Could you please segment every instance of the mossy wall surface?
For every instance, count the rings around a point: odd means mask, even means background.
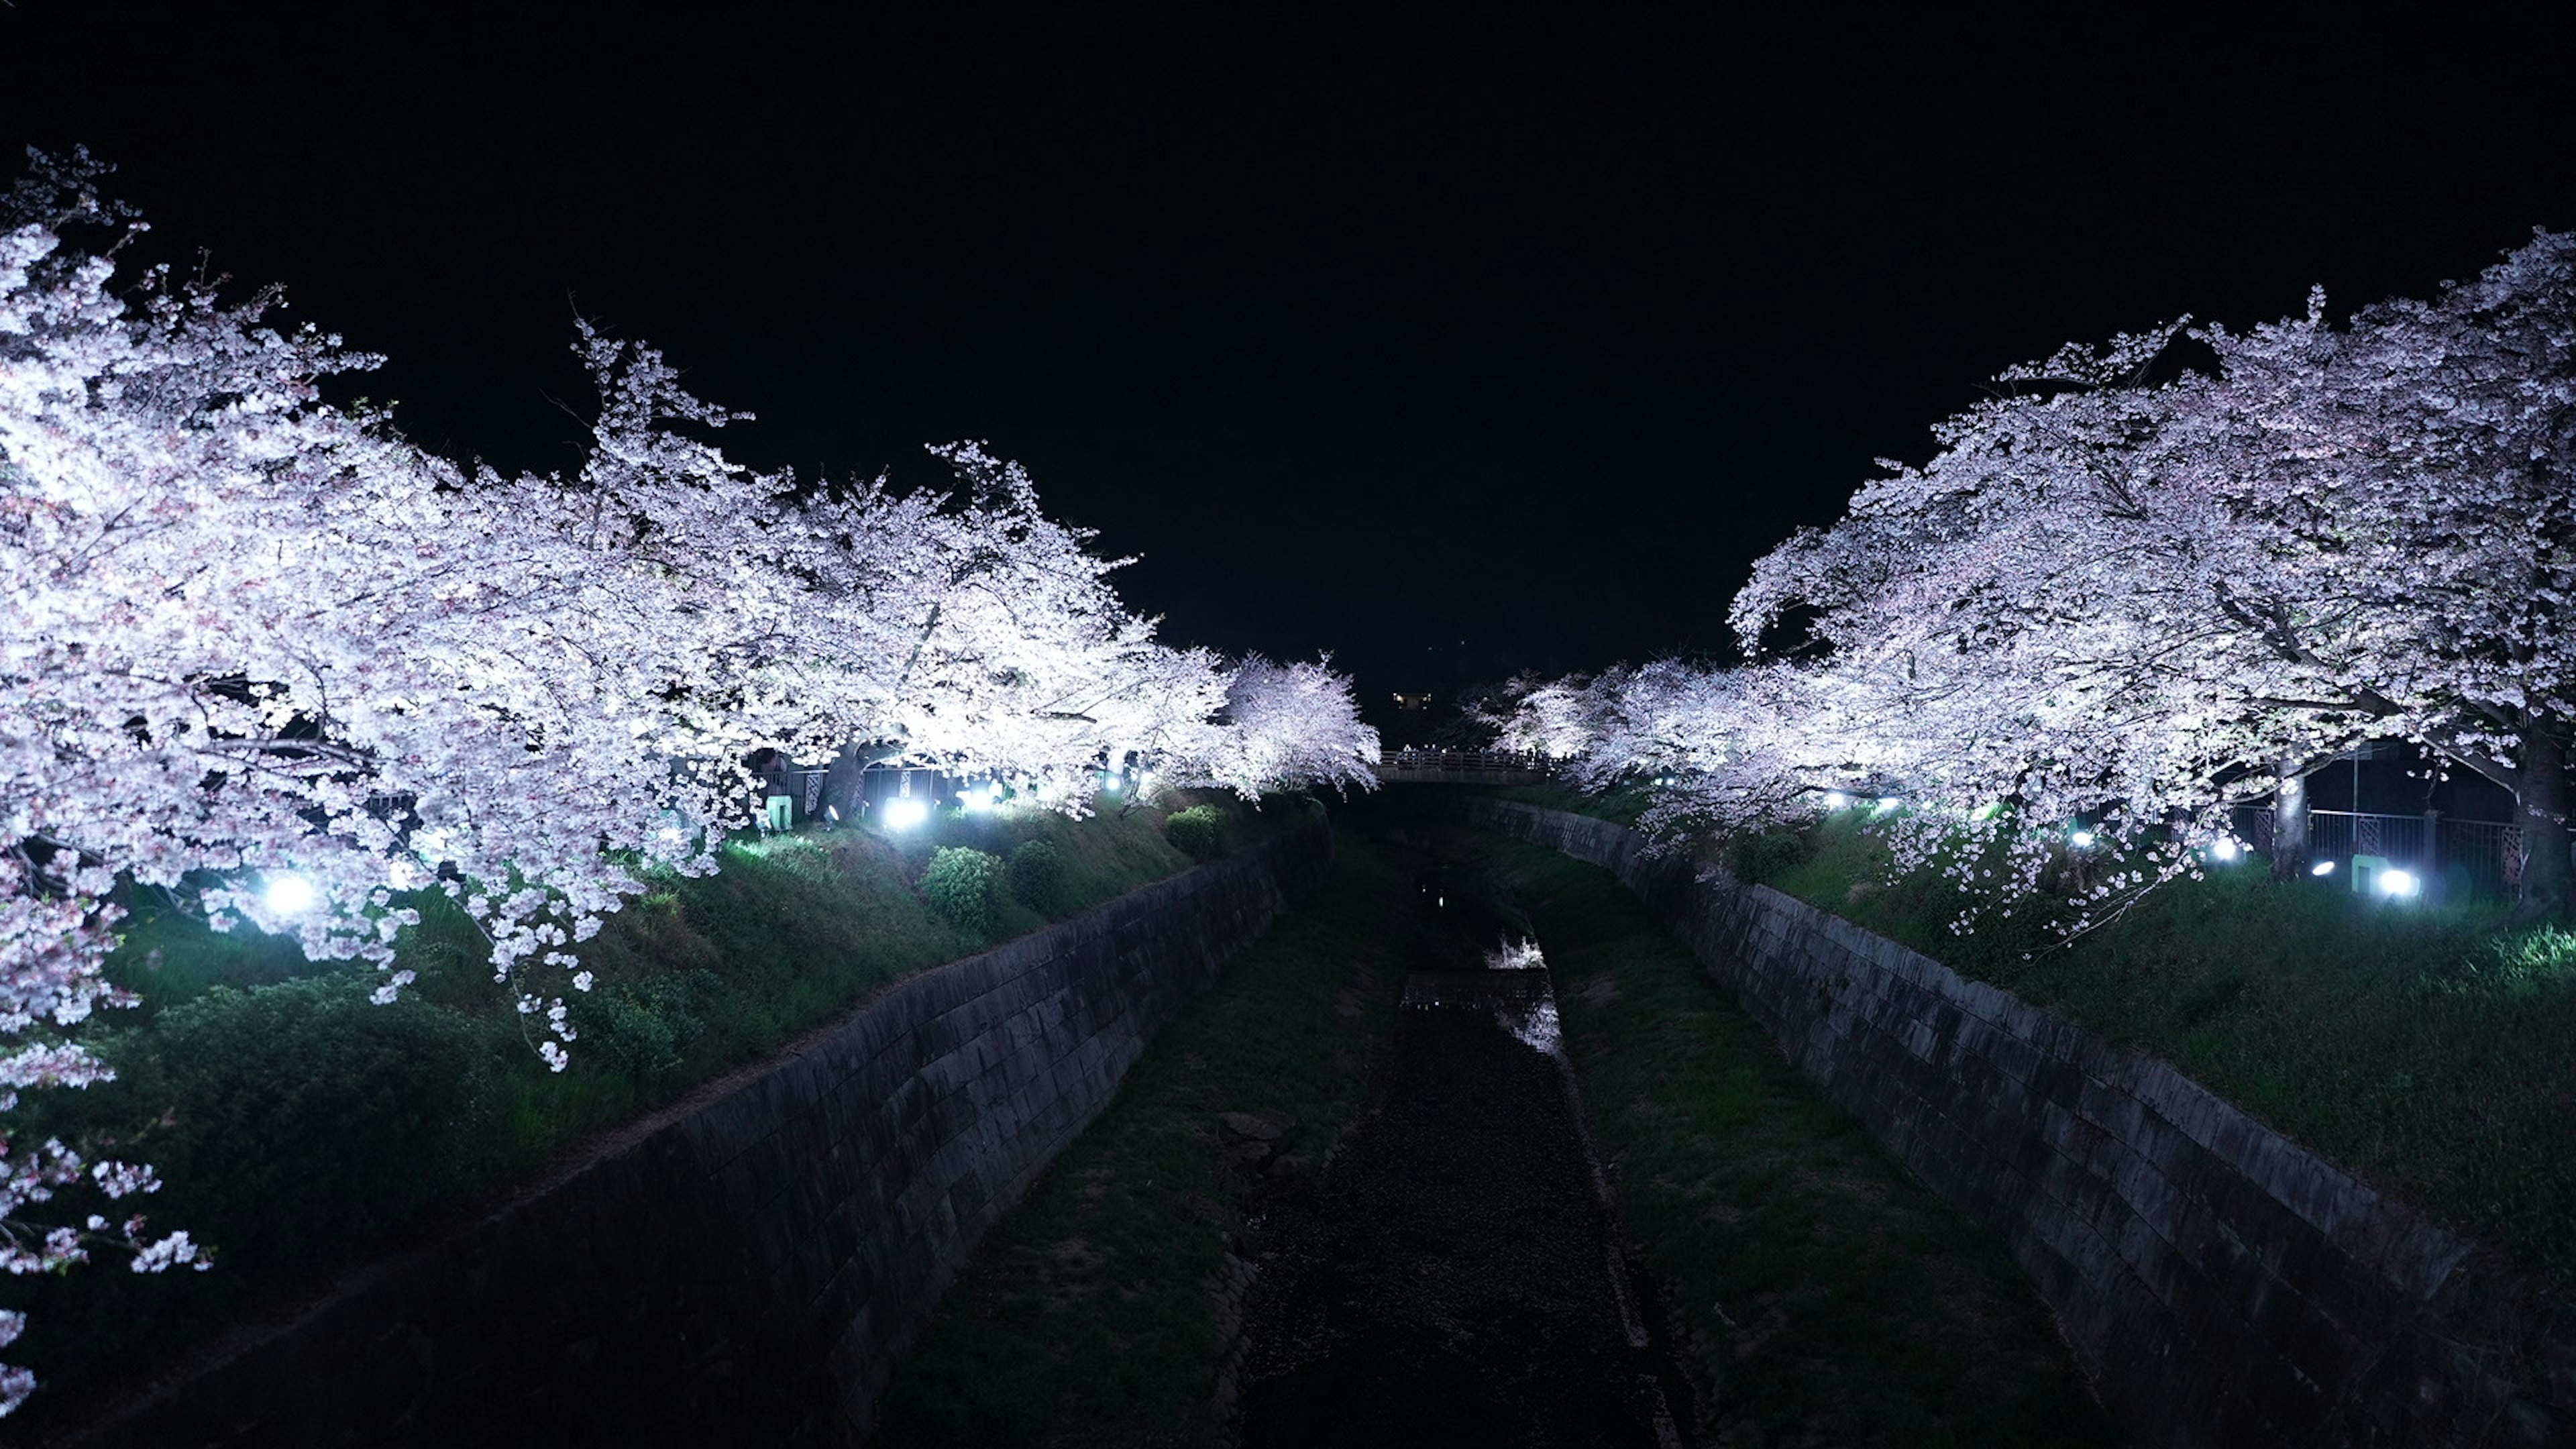
[[[2576,1315],[2458,1238],[2264,1126],[2164,1063],[2119,1049],[2057,1017],[1798,900],[1679,857],[1649,858],[1635,832],[1597,818],[1462,793],[1457,804],[1469,819],[1608,868],[1647,901],[1792,1056],[1928,1183],[2002,1236],[2049,1303],[2112,1410],[2141,1445],[2546,1445],[2576,1442]]]
[[[71,1442],[100,1446],[750,1443],[847,1444],[864,1437],[884,1381],[982,1234],[1104,1106],[1155,1030],[1330,867],[1332,834],[1321,819],[1121,897],[1075,919],[899,982],[769,1062],[706,1087],[629,1131],[550,1186],[437,1247],[382,1267],[306,1316]]]

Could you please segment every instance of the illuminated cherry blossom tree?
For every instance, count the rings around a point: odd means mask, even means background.
[[[1374,788],[1381,747],[1376,731],[1361,722],[1349,678],[1331,669],[1329,657],[1313,662],[1276,663],[1256,653],[1235,666],[1225,683],[1223,712],[1216,726],[1192,747],[1184,746],[1167,760],[1166,769],[1184,783],[1228,788],[1249,799],[1267,790],[1311,786]]]
[[[2571,548],[2571,240],[2545,234],[2483,275],[2428,302],[2389,301],[2333,326],[2322,309],[2240,335],[2211,327],[2189,334],[2216,353],[2216,368],[2153,381],[2182,323],[2004,372],[1991,399],[1941,424],[1934,460],[1867,484],[1834,528],[1803,533],[1761,561],[1734,608],[1747,651],[1799,661],[1791,672],[1708,674],[1657,665],[1527,697],[1515,738],[1543,749],[1586,748],[1585,778],[1678,772],[1651,820],[1745,826],[1792,815],[1829,785],[1896,789],[1909,806],[1887,823],[1903,866],[1941,862],[1983,882],[1996,869],[1986,843],[2008,847],[1997,895],[2032,888],[2076,823],[2118,867],[2090,875],[2083,904],[2095,913],[2194,866],[2190,845],[2226,828],[2227,812],[2370,738],[2413,738],[2517,791],[2526,843],[2525,907],[2553,911],[2566,905],[2566,741],[2570,691],[2563,613],[2576,548]]]
[[[290,934],[313,959],[367,962],[387,1002],[411,981],[396,953],[413,891],[443,889],[481,927],[534,1050],[561,1071],[591,979],[576,950],[655,868],[712,871],[726,831],[747,826],[753,750],[825,759],[854,741],[891,757],[1042,782],[1066,810],[1087,808],[1078,782],[1111,751],[1195,753],[1244,786],[1366,781],[1375,750],[1336,674],[1167,647],[1116,596],[1085,532],[1046,519],[1026,473],[969,443],[938,450],[958,476],[954,491],[898,491],[885,480],[808,485],[731,461],[708,438],[743,416],[696,399],[659,352],[580,326],[575,344],[601,395],[586,458],[574,474],[503,476],[422,453],[375,410],[329,402],[325,382],[376,365],[329,334],[283,326],[274,291],[233,302],[164,268],[119,277],[118,253],[141,224],[97,193],[102,169],[81,156],[39,165],[0,207],[0,1268],[61,1269],[114,1245],[142,1272],[206,1261],[184,1232],[154,1237],[115,1204],[158,1187],[148,1170],[6,1131],[20,1092],[106,1080],[82,1038],[95,1010],[134,1004],[105,974],[127,890],[156,890],[201,910],[212,927]],[[32,1387],[24,1371],[0,1368],[0,1414]],[[0,1345],[17,1338],[24,1319],[0,1312]]]

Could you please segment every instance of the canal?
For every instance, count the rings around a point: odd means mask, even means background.
[[[1337,812],[1339,857],[1325,889],[1232,963],[1218,986],[1165,1028],[1106,1112],[988,1238],[889,1390],[879,1442],[907,1446],[1584,1446],[2103,1445],[2117,1442],[2044,1309],[1998,1243],[1933,1195],[1810,1084],[1606,872],[1460,825],[1396,795]],[[1490,958],[1526,941],[1538,962],[1503,966]]]

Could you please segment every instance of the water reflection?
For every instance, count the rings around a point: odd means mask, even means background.
[[[1551,994],[1545,996],[1517,1015],[1507,1011],[1497,1013],[1498,1024],[1528,1046],[1551,1056],[1562,1056],[1562,1032],[1556,1005]]]
[[[1506,939],[1498,948],[1485,952],[1485,970],[1415,971],[1408,976],[1403,1001],[1405,1008],[1428,1010],[1448,1010],[1486,1015],[1507,1035],[1541,1053],[1561,1057],[1563,1050],[1561,1023],[1542,952],[1535,941]]]

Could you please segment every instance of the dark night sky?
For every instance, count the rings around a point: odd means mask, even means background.
[[[242,282],[287,282],[298,312],[394,359],[375,383],[423,443],[520,467],[570,461],[581,383],[564,350],[573,308],[667,348],[706,395],[762,414],[726,444],[746,460],[934,479],[922,442],[980,436],[1032,466],[1051,508],[1143,558],[1121,585],[1175,640],[1293,654],[1333,647],[1375,700],[1389,689],[1721,644],[1725,603],[1753,558],[1798,524],[1829,521],[1878,455],[1923,456],[1927,429],[2001,365],[2187,311],[2239,323],[2297,310],[2311,281],[2346,306],[2473,272],[2536,225],[2576,227],[2576,57],[2563,7],[2329,6],[2267,23],[2105,3],[2032,11],[1837,6],[1758,25],[1715,5],[1673,23],[1461,12],[1448,24],[1214,8],[1153,28],[951,15],[937,33],[778,7],[374,6],[19,0],[0,12],[0,142],[92,146],[175,250],[202,246]]]

